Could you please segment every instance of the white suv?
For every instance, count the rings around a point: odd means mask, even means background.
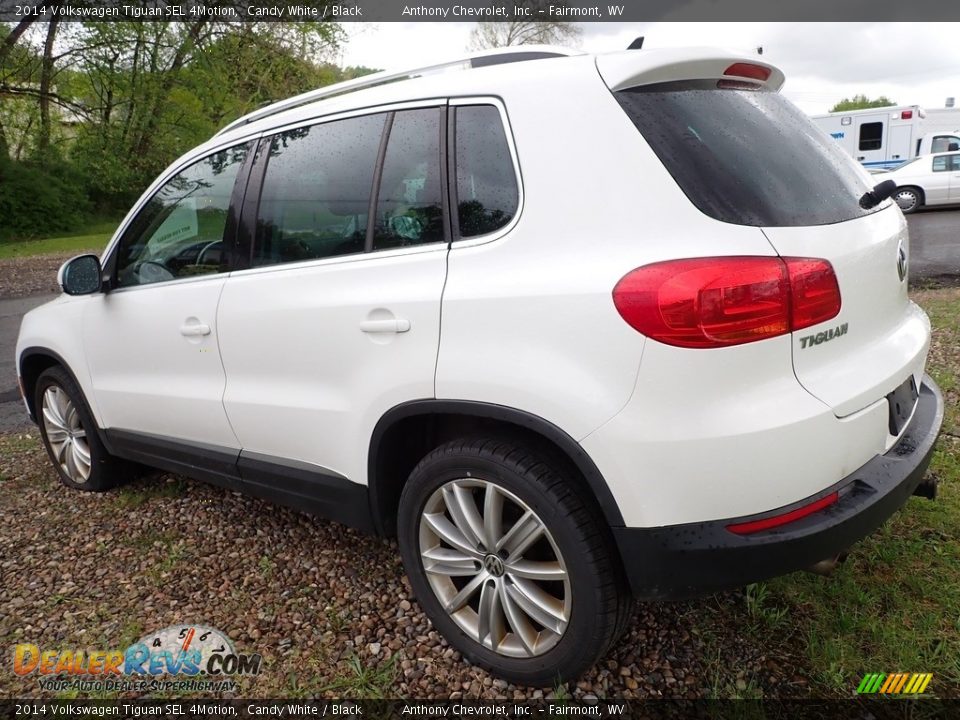
[[[416,597],[437,628],[466,658],[517,682],[541,685],[575,677],[604,655],[626,624],[633,598],[672,598],[744,584],[831,559],[877,527],[914,493],[932,495],[932,480],[922,481],[942,419],[942,398],[924,370],[930,337],[929,319],[907,296],[907,231],[902,213],[859,167],[778,93],[784,74],[761,61],[711,49],[631,51],[596,56],[541,48],[481,55],[404,79],[386,73],[309,93],[245,116],[170,166],[131,211],[102,255],[74,258],[60,272],[65,295],[25,316],[16,352],[23,395],[64,485],[104,491],[131,473],[131,460],[244,491],[383,535],[396,536]]]

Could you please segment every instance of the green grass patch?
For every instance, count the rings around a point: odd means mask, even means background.
[[[944,430],[928,472],[939,480],[939,496],[936,502],[914,497],[873,535],[852,546],[848,561],[827,578],[799,572],[747,588],[744,598],[745,612],[721,612],[749,642],[759,644],[772,641],[788,646],[805,670],[815,696],[852,696],[865,673],[930,672],[934,676],[924,695],[960,698],[960,441],[958,437],[957,378],[960,374],[960,289],[921,290],[913,295],[930,315],[934,330],[927,370],[944,390],[946,410]],[[717,678],[714,688],[719,697],[753,697],[754,687],[732,688],[726,676]]]
[[[396,693],[393,687],[398,671],[396,664],[396,655],[391,656],[390,660],[374,665],[366,665],[358,655],[353,654],[347,659],[345,672],[322,690],[326,692],[334,692],[341,697],[356,699],[367,699],[378,700],[395,697]]]
[[[11,242],[0,242],[0,259],[33,256],[48,254],[73,252],[79,254],[85,251],[99,252],[103,250],[118,225],[118,221],[102,221],[80,229],[75,234],[23,241]]]
[[[152,499],[159,498],[173,498],[182,497],[186,491],[186,482],[180,478],[159,482],[151,478],[121,488],[116,496],[116,503],[119,508],[127,510],[135,509],[140,507]]]

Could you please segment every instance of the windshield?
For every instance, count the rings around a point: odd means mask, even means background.
[[[772,90],[717,89],[716,81],[682,81],[657,84],[615,92],[617,100],[692,203],[711,218],[734,224],[756,226],[804,226],[836,223],[876,212],[880,207],[863,210],[858,200],[869,188],[864,171],[790,102]]]

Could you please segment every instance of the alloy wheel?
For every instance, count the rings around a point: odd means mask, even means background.
[[[524,658],[544,654],[559,642],[570,623],[571,587],[566,565],[554,539],[539,516],[518,497],[494,483],[474,478],[451,480],[432,493],[423,509],[419,531],[421,561],[429,583],[444,610],[468,636],[485,647],[504,656]]]
[[[85,430],[82,425],[76,406],[63,389],[56,385],[50,385],[43,394],[42,405],[42,414],[45,433],[55,461],[70,480],[77,484],[84,484],[89,480],[91,469],[91,453]]]

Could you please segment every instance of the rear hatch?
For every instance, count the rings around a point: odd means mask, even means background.
[[[758,228],[780,256],[828,259],[836,274],[841,296],[840,313],[831,320],[793,333],[793,366],[798,382],[842,417],[865,408],[914,378],[919,384],[929,340],[929,326],[925,316],[907,297],[906,266],[909,249],[904,218],[889,199],[874,207],[862,208],[859,200],[872,186],[869,175],[778,91],[784,77],[776,69],[752,59],[725,55],[718,51],[693,51],[693,57],[636,52],[597,57],[598,69],[621,106],[694,206],[717,221]]]

